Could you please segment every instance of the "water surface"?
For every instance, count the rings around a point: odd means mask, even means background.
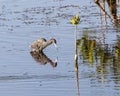
[[[105,53],[104,48],[105,48],[104,44],[114,45],[118,44],[119,31],[109,19],[107,21],[107,28],[104,22],[101,24],[100,14],[100,10],[92,0],[81,1],[77,0],[72,0],[69,2],[65,0],[42,0],[44,1],[36,0],[8,0],[10,1],[4,0],[0,0],[0,32],[1,30],[0,39],[0,47],[1,51],[0,60],[1,58],[0,65],[0,93],[3,96],[7,96],[14,95],[19,96],[23,95],[28,96],[67,96],[65,95],[74,96],[89,96],[87,95],[94,96],[108,96],[106,95],[113,96],[119,96],[120,94],[119,67],[118,62],[113,64],[113,56],[105,62],[100,61],[101,55],[97,55],[98,59],[95,59],[96,55],[92,55],[98,52],[98,53],[102,52]],[[29,45],[35,40],[42,37],[48,40],[51,38],[56,38],[58,45],[58,51],[54,48],[53,44],[44,50],[44,56],[47,57],[54,62],[58,58],[57,66],[53,67],[50,63],[43,64],[36,59],[35,56],[31,56],[30,51]],[[69,23],[69,21],[76,13],[79,13],[81,17],[81,23],[78,27],[77,37],[79,58],[78,61],[78,68],[79,72],[78,73],[75,71],[74,58],[75,49],[74,44],[74,26]],[[101,43],[103,44],[97,49],[102,48],[100,49],[104,51],[97,52],[99,51],[94,51],[94,53],[85,54],[84,51],[88,51],[89,49],[84,49],[81,51],[81,42],[82,38],[86,38],[87,42],[94,41],[97,46]],[[89,58],[93,56],[94,60]],[[90,48],[93,52],[92,48],[94,48],[93,46]],[[111,51],[114,46],[111,47]],[[120,58],[118,56],[116,59]]]

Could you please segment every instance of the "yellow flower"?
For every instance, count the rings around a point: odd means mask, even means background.
[[[70,20],[70,23],[74,25],[78,25],[80,22],[80,18],[78,14]]]

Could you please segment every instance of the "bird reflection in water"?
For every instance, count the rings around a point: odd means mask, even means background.
[[[41,51],[31,51],[30,53],[32,57],[33,57],[35,61],[39,62],[39,63],[44,65],[48,63],[50,63],[52,67],[56,67],[57,65],[57,61],[54,62],[49,58]]]

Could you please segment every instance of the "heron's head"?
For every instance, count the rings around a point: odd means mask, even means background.
[[[56,39],[52,38],[50,39],[56,48],[57,48],[57,43]]]

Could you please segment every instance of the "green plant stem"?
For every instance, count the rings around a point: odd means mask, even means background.
[[[76,43],[77,39],[77,24],[75,27],[74,37],[75,41],[75,60],[76,62],[78,57],[77,54],[77,47]]]
[[[77,36],[77,24],[75,27],[75,31],[74,35],[75,39],[75,53],[77,53],[77,48],[76,44]]]

